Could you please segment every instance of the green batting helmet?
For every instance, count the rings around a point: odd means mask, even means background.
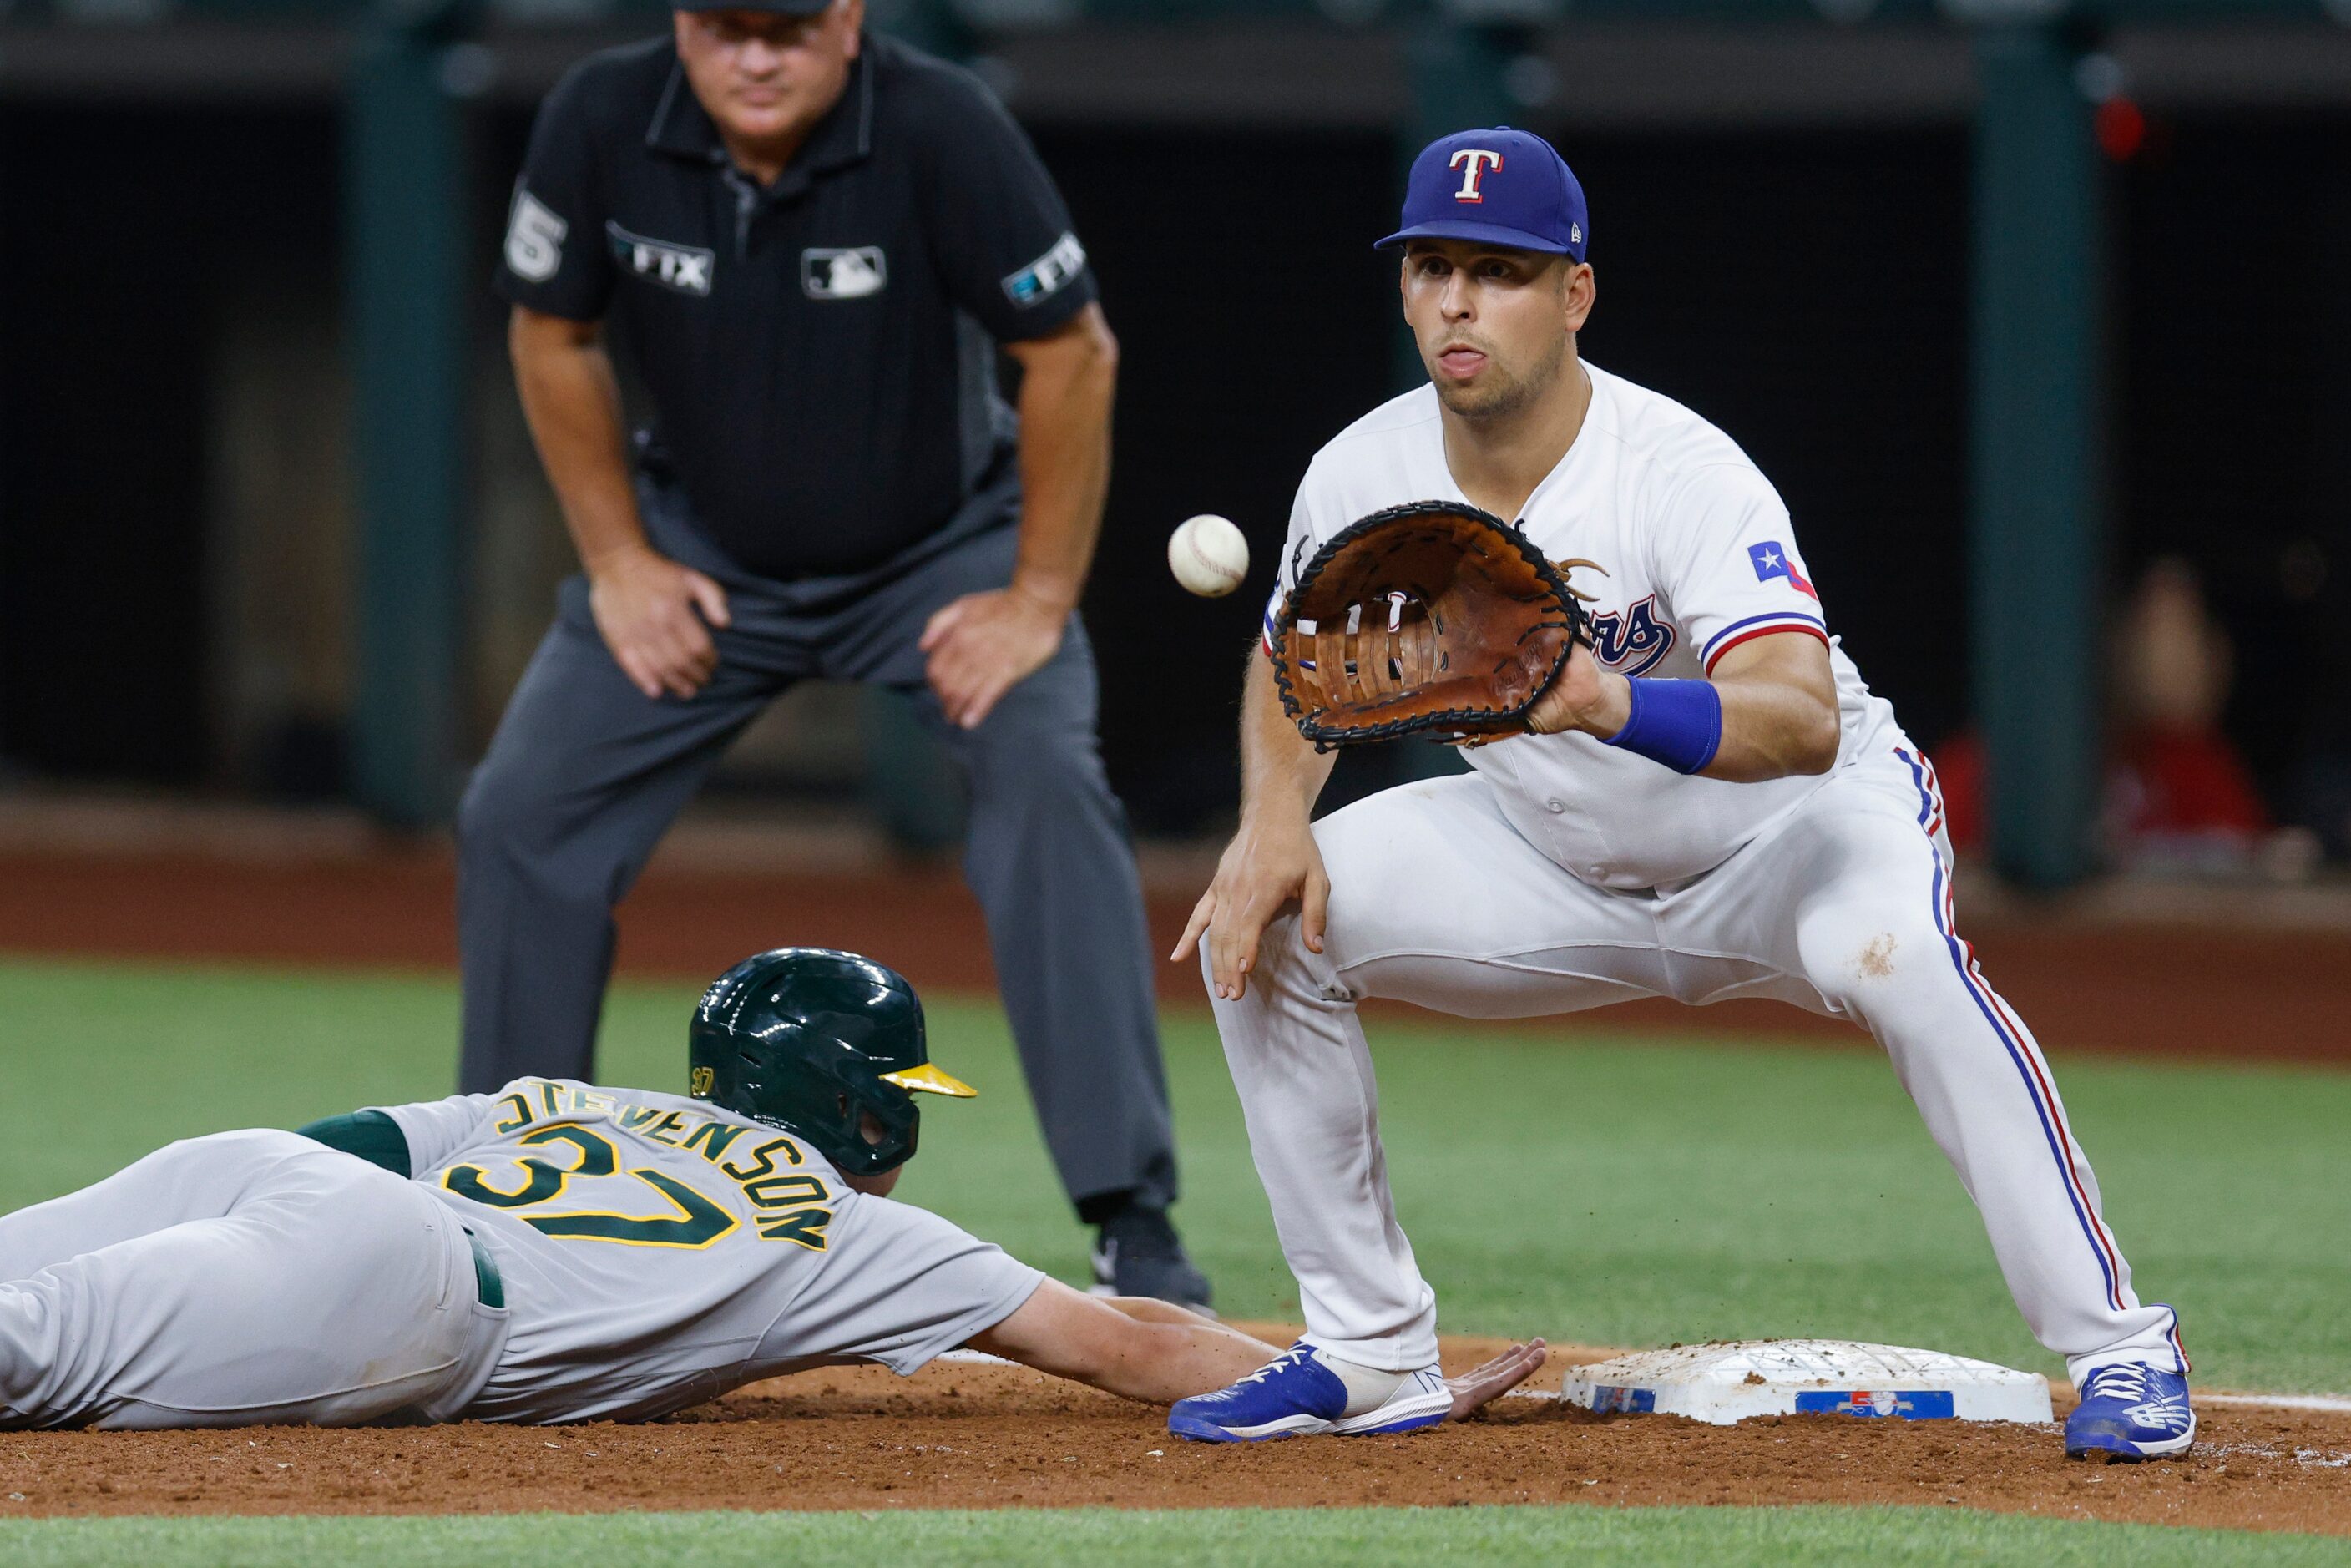
[[[923,1008],[911,984],[894,971],[855,954],[820,948],[781,948],[746,958],[713,982],[697,1007],[690,1030],[690,1090],[694,1096],[805,1139],[844,1175],[876,1176],[904,1164],[916,1150],[919,1118],[914,1092],[968,1097],[977,1092],[928,1061]],[[862,1124],[867,1113],[880,1124],[878,1140]]]

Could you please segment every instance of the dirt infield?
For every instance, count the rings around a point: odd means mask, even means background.
[[[454,965],[453,879],[446,851],[428,847],[327,862],[246,862],[165,853],[107,856],[0,852],[0,952],[329,963],[445,970]],[[1971,921],[1961,912],[1989,973],[2043,1040],[2064,1050],[2351,1063],[2351,930],[2278,930],[2241,925],[2175,926],[2019,917]],[[905,867],[858,873],[731,873],[665,868],[658,862],[622,911],[621,969],[634,975],[702,981],[758,947],[793,943],[841,946],[882,956],[924,988],[989,991],[995,982],[979,910],[949,867]],[[1738,1034],[1810,1035],[1865,1044],[1851,1028],[1769,1002],[1737,1002],[1699,1010],[1645,1001],[1599,1014],[1607,1026]],[[1158,954],[1171,947],[1196,890],[1187,886],[1155,892],[1150,915]],[[1163,998],[1178,1005],[1202,1005],[1196,970],[1162,962],[1156,975]]]
[[[2126,1467],[2065,1461],[2053,1429],[1802,1416],[1715,1428],[1665,1416],[1592,1416],[1549,1400],[1507,1399],[1478,1421],[1398,1438],[1297,1440],[1230,1448],[1171,1439],[1158,1412],[1016,1368],[937,1364],[908,1381],[877,1369],[836,1369],[756,1386],[669,1421],[633,1427],[402,1428],[327,1431],[279,1427],[235,1432],[0,1434],[0,1518],[106,1514],[465,1513],[718,1508],[834,1509],[1110,1505],[1123,1507],[1403,1505],[1510,1502],[1953,1505],[2062,1517],[2351,1535],[2351,1416],[2235,1408],[2204,1413],[2201,1443],[2186,1459]],[[1499,1341],[1448,1341],[1447,1362],[1458,1368],[1491,1354]],[[1556,1388],[1558,1362],[1537,1383]]]

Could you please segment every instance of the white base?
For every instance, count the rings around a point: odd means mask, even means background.
[[[2054,1417],[2046,1379],[2035,1375],[1938,1352],[1831,1340],[1783,1340],[1708,1344],[1640,1353],[1568,1370],[1561,1397],[1596,1411],[1675,1414],[1721,1426],[1761,1416],[1818,1413],[1906,1418],[2050,1423]]]

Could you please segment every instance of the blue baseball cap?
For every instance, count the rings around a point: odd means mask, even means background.
[[[706,12],[740,10],[773,14],[799,18],[812,18],[829,11],[836,0],[672,0],[672,8],[678,11]]]
[[[1433,142],[1417,155],[1410,170],[1399,231],[1378,241],[1375,248],[1388,248],[1415,238],[1449,238],[1568,256],[1581,263],[1588,246],[1589,219],[1583,188],[1560,154],[1542,137],[1505,126],[1455,133]]]

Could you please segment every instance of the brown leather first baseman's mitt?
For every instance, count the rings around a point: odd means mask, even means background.
[[[1319,749],[1417,734],[1449,739],[1495,738],[1526,731],[1529,714],[1563,667],[1575,641],[1589,641],[1581,610],[1562,574],[1518,531],[1490,514],[1466,504],[1429,501],[1395,507],[1365,517],[1327,540],[1303,569],[1277,621],[1271,640],[1275,681],[1286,712]]]

